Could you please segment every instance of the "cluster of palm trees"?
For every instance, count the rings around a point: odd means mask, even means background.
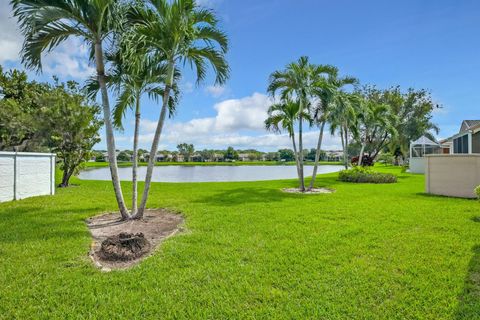
[[[87,87],[93,97],[100,91],[102,104],[111,177],[120,213],[123,219],[139,219],[143,217],[148,198],[156,153],[166,117],[174,114],[179,95],[178,83],[185,65],[195,69],[198,84],[204,80],[210,67],[215,72],[216,84],[223,84],[229,76],[229,69],[225,56],[228,49],[228,41],[226,35],[218,26],[218,20],[214,12],[198,6],[195,0],[147,0],[143,1],[91,0],[11,0],[14,16],[18,19],[21,30],[25,38],[22,50],[22,61],[27,67],[37,70],[42,69],[42,53],[51,51],[70,37],[80,37],[90,48],[90,58],[96,67],[96,76],[88,81]],[[135,122],[133,148],[133,184],[132,207],[129,211],[125,203],[119,178],[115,150],[114,127],[121,128],[124,115],[127,109],[132,109],[135,114]],[[138,141],[141,112],[140,99],[145,95],[161,104],[159,118],[151,148],[144,189],[140,205],[137,207],[137,185]],[[115,94],[117,100],[113,111],[110,105],[108,88]]]
[[[376,128],[381,127],[384,132],[391,136],[395,135],[394,120],[389,108],[385,104],[369,99],[356,89],[359,80],[352,77],[340,77],[338,68],[330,65],[311,64],[308,57],[300,57],[297,61],[290,63],[282,70],[273,72],[270,77],[268,91],[275,102],[269,107],[268,117],[265,121],[266,129],[278,133],[283,130],[287,132],[292,141],[299,180],[299,190],[303,192],[314,188],[325,126],[329,125],[331,134],[339,134],[342,145],[345,168],[348,168],[348,147],[351,140],[359,142],[362,146],[359,156],[359,161],[361,165],[365,146],[375,133]],[[308,189],[305,185],[304,173],[303,134],[305,124],[319,129],[319,133],[312,177]],[[298,148],[297,143],[296,131],[298,131]]]

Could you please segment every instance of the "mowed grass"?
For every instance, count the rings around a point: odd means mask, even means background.
[[[91,240],[84,221],[87,217],[116,209],[110,182],[74,181],[80,185],[57,191],[57,195],[0,204],[0,318],[5,319],[251,319],[480,319],[480,223],[475,221],[480,215],[479,201],[424,195],[422,175],[401,174],[397,184],[377,185],[339,183],[335,174],[319,176],[318,184],[336,189],[334,194],[306,195],[283,194],[279,188],[295,186],[295,180],[281,181],[227,183],[153,184],[149,207],[165,207],[181,212],[186,218],[184,233],[167,240],[155,254],[130,270],[103,273],[93,267],[87,256]],[[400,174],[396,168],[380,169]]]

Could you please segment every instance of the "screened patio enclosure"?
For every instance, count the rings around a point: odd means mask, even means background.
[[[425,154],[426,155],[431,154],[439,154],[443,153],[443,149],[441,145],[424,136],[423,136],[418,139],[410,143],[410,158],[423,158]]]
[[[425,173],[425,156],[431,154],[443,154],[443,149],[441,145],[425,136],[423,136],[418,139],[410,142],[410,157],[409,162],[410,172],[415,173]]]

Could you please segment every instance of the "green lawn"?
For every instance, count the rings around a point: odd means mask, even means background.
[[[276,165],[295,165],[294,161],[289,162],[273,161],[237,161],[233,162],[156,162],[155,166],[170,166],[174,165],[181,166],[238,166],[261,165],[267,166]],[[86,168],[95,168],[108,167],[108,162],[88,162],[84,164]],[[343,163],[339,162],[320,161],[320,165],[340,165]],[[118,162],[119,167],[128,167],[132,166],[132,162]],[[149,164],[146,162],[139,162],[139,166],[146,166]],[[313,165],[315,162],[306,161],[304,165]]]
[[[186,219],[186,233],[167,240],[155,254],[131,270],[103,273],[93,267],[87,256],[91,239],[83,219],[115,208],[111,182],[74,181],[80,185],[58,191],[54,197],[40,197],[0,204],[0,318],[5,319],[128,319],[139,318],[166,319],[411,319],[480,319],[480,222],[474,222],[480,214],[480,203],[476,201],[430,196],[423,194],[423,176],[402,174],[397,184],[373,185],[339,183],[335,173],[318,177],[319,183],[337,190],[334,194],[306,195],[283,194],[278,189],[295,185],[294,180],[261,182],[180,184],[154,183],[149,207],[166,207],[183,212]],[[397,169],[387,168],[381,170],[399,173]]]

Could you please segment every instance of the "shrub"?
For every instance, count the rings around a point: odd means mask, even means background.
[[[393,165],[395,160],[395,159],[394,155],[388,152],[384,152],[386,153],[381,153],[378,158],[378,162],[382,163],[385,165]]]
[[[347,170],[340,171],[339,176],[339,180],[344,182],[365,183],[397,183],[397,177],[392,174],[376,172],[368,168],[358,166],[351,169]]]
[[[477,198],[479,198],[480,200],[480,185],[478,186],[474,189],[474,191],[477,196]]]
[[[372,166],[374,163],[374,159],[367,155],[364,155],[362,158],[362,165],[365,166]],[[358,165],[359,157],[360,156],[356,156],[351,159],[351,164],[354,165]]]

